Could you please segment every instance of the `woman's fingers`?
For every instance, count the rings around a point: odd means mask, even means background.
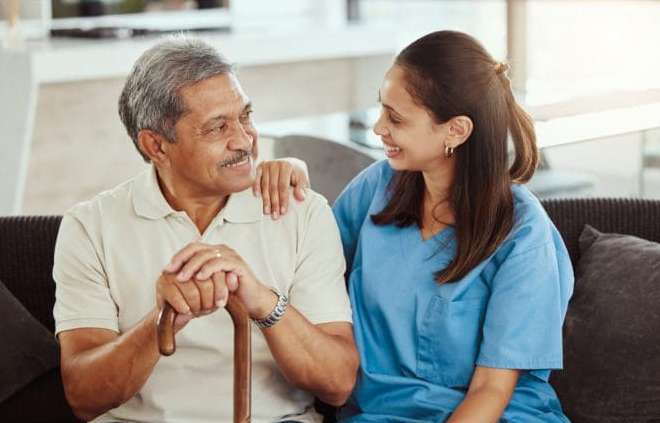
[[[267,215],[271,213],[270,188],[270,183],[271,171],[270,167],[265,167],[263,164],[259,166],[262,168],[261,182],[260,186],[263,205],[263,212]]]
[[[310,188],[310,183],[308,171],[307,167],[304,161],[297,159],[289,158],[288,160],[292,161],[291,163],[293,170],[290,183],[294,188],[294,198],[299,201],[303,201],[306,197],[304,189]]]
[[[299,160],[290,158],[290,159],[266,161],[261,163],[257,168],[253,190],[256,197],[261,196],[264,209],[264,214],[270,214],[274,220],[286,213],[289,208],[289,193],[290,187],[294,187],[294,196],[299,202],[305,199],[305,189],[310,187],[309,179],[305,163]]]
[[[280,214],[280,203],[279,184],[280,172],[281,170],[279,165],[275,165],[270,167],[270,172],[268,189],[269,193],[270,205],[270,213],[273,219],[277,219]]]
[[[284,215],[288,209],[289,190],[291,185],[293,174],[294,169],[292,165],[287,162],[282,162],[280,171],[277,183],[277,188],[279,201],[280,205],[279,210],[280,215]]]
[[[263,171],[262,167],[260,164],[256,169],[255,173],[255,177],[252,188],[253,189],[253,193],[256,197],[260,197],[261,195],[261,182]]]

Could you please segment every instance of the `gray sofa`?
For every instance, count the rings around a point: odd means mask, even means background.
[[[660,300],[660,259],[648,269],[643,269],[646,262],[654,260],[654,244],[642,244],[642,253],[632,253],[631,259],[642,261],[624,270],[626,276],[622,279],[610,265],[619,262],[624,267],[626,254],[620,250],[608,251],[614,258],[593,258],[589,252],[589,263],[582,263],[581,247],[596,245],[593,232],[585,239],[584,228],[587,223],[602,232],[629,235],[660,243],[660,200],[587,198],[546,200],[542,203],[564,238],[577,273],[576,291],[570,305],[565,330],[565,370],[554,372],[551,380],[572,423],[611,422],[660,422],[660,314],[647,305]],[[54,287],[51,275],[54,245],[61,216],[20,216],[16,217],[0,217],[0,281],[8,288],[0,292],[0,322],[0,353],[4,398],[0,396],[0,422],[77,422],[66,402],[59,373],[56,344],[52,343]],[[638,238],[625,237],[622,248],[630,250],[630,239],[637,243]],[[604,236],[601,240],[609,245],[622,239]],[[604,273],[589,269],[594,261]],[[328,420],[332,420],[333,410],[325,408]],[[605,281],[612,274],[616,280]],[[634,275],[641,270],[647,275]],[[595,274],[596,282],[588,279]]]

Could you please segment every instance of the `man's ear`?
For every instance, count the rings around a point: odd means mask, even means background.
[[[146,129],[140,131],[138,134],[138,145],[142,153],[148,157],[153,164],[161,166],[166,165],[169,161],[166,153],[168,141],[162,136],[150,130]]]
[[[448,131],[448,142],[452,148],[456,148],[467,140],[471,134],[473,130],[473,123],[471,119],[466,116],[462,115],[460,116],[456,116],[452,118],[447,122],[449,126]]]

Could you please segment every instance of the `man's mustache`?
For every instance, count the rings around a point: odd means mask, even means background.
[[[246,156],[250,156],[252,151],[250,150],[238,150],[235,155],[220,162],[218,166],[221,167],[225,167],[239,162],[245,158]]]

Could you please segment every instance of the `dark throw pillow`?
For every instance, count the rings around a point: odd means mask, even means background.
[[[575,270],[576,279],[574,295],[569,305],[564,330],[564,371],[555,372],[552,380],[567,415],[574,423],[635,423],[660,422],[660,244],[627,235],[601,233],[587,224],[579,239],[581,256]]]
[[[55,368],[59,365],[59,347],[52,333],[48,330],[35,319],[0,281],[0,381],[0,403],[35,379]]]

